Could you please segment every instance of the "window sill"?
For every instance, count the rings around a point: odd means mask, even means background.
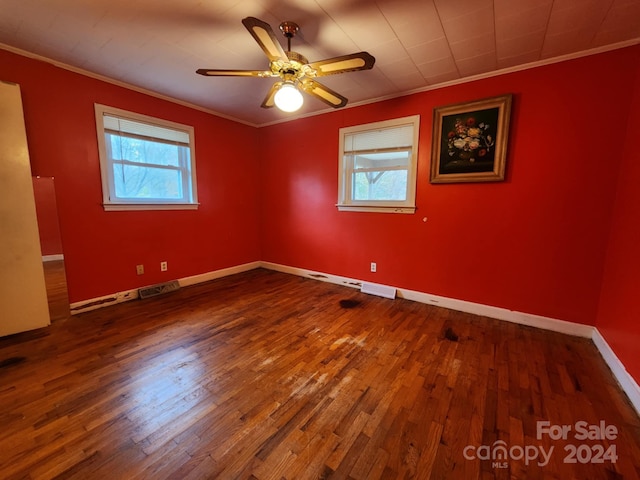
[[[339,211],[369,212],[382,213],[390,213],[411,214],[415,214],[416,206],[378,206],[356,205],[340,205],[336,205]]]
[[[124,203],[120,204],[110,203],[112,204],[103,204],[104,210],[107,211],[136,211],[153,210],[157,211],[162,210],[197,210],[199,206],[199,203],[189,204],[152,204],[136,203],[128,204]]]

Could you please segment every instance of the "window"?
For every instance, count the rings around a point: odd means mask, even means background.
[[[183,209],[197,209],[197,198],[195,176],[194,133],[192,127],[150,117],[96,104],[95,107],[101,168],[104,210]]]
[[[338,210],[387,212],[396,213],[413,213],[415,209],[415,197],[417,153],[419,126],[419,115],[340,129],[340,168],[338,206]]]

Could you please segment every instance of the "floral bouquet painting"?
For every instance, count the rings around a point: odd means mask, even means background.
[[[465,118],[456,118],[454,128],[448,132],[448,155],[452,161],[463,160],[467,160],[471,163],[476,162],[476,157],[481,161],[486,160],[488,154],[490,155],[495,144],[495,137],[490,133],[491,124],[484,122],[478,123],[473,115]]]
[[[435,183],[458,182],[489,181],[503,180],[511,95],[434,109],[434,137],[432,153],[431,181]]]

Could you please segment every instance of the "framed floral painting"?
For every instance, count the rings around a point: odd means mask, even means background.
[[[512,94],[434,108],[431,169],[430,183],[478,182],[499,181],[504,180]]]

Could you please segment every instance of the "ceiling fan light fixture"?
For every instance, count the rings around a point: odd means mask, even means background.
[[[292,82],[285,82],[278,90],[275,94],[274,99],[275,105],[281,110],[285,112],[294,112],[301,108],[303,102],[303,98],[302,94]]]
[[[367,52],[359,52],[310,63],[304,56],[291,50],[291,40],[299,30],[298,24],[287,21],[281,23],[280,29],[287,40],[287,52],[283,49],[269,24],[254,17],[246,17],[241,22],[259,45],[269,60],[269,70],[238,70],[198,69],[196,73],[204,76],[271,77],[278,77],[282,80],[273,83],[260,107],[267,109],[275,107],[284,112],[296,112],[303,104],[303,93],[310,95],[334,108],[344,107],[347,103],[348,99],[319,82],[314,78],[329,75],[372,69],[375,63],[375,58]]]

